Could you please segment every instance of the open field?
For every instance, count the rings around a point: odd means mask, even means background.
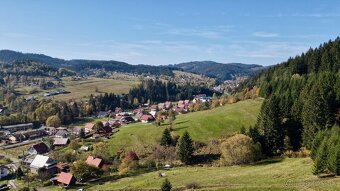
[[[21,87],[15,88],[19,93],[26,96],[31,95],[39,96],[39,98],[44,98],[40,95],[46,92],[53,91],[59,89],[63,89],[71,93],[68,94],[63,94],[52,96],[58,100],[64,100],[66,101],[70,99],[81,99],[87,97],[91,94],[96,95],[103,93],[111,93],[119,94],[126,93],[134,86],[139,84],[141,82],[137,78],[125,79],[127,80],[121,79],[112,79],[96,78],[92,77],[87,79],[78,81],[73,81],[69,78],[62,78],[63,83],[64,87],[60,88],[45,90],[41,90],[37,87],[34,89],[38,89],[39,91],[33,94],[29,94],[30,91],[35,88],[25,86],[26,87]],[[94,90],[97,88],[97,92]]]
[[[204,142],[212,138],[216,138],[231,134],[239,130],[243,126],[247,128],[251,125],[255,124],[263,99],[257,99],[255,100],[251,100],[241,101],[234,104],[229,104],[225,106],[216,108],[211,110],[208,110],[180,115],[176,116],[177,119],[175,120],[174,131],[181,135],[186,129],[190,133],[191,137],[195,140],[199,140]]]
[[[190,133],[192,139],[205,142],[213,138],[218,138],[239,131],[241,126],[247,127],[255,123],[262,103],[262,99],[258,99],[254,100],[247,100],[233,104],[229,104],[225,106],[210,110],[203,111],[179,115],[176,116],[174,127],[174,132],[180,135],[186,130]],[[127,146],[127,147],[139,144],[150,144],[155,143],[156,140],[160,140],[162,133],[167,124],[163,124],[161,127],[157,127],[153,124],[133,123],[135,124],[126,125],[122,126],[117,133],[115,133],[109,141],[113,152]]]
[[[274,159],[262,162],[262,163],[250,166],[215,167],[176,167],[173,169],[166,171],[159,171],[142,174],[137,176],[124,178],[114,181],[91,187],[89,190],[99,190],[138,189],[159,189],[164,179],[164,178],[158,176],[159,172],[166,173],[167,177],[175,188],[183,188],[186,184],[196,182],[201,186],[201,190],[266,190],[324,190],[335,191],[340,189],[340,177],[334,178],[318,178],[312,174],[312,160],[308,158],[295,158],[293,159],[287,158],[285,159]]]

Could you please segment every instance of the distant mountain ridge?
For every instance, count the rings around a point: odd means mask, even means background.
[[[224,64],[211,61],[196,61],[164,66],[140,65],[133,65],[123,62],[111,60],[110,61],[102,60],[92,60],[78,59],[68,60],[56,58],[51,57],[43,54],[23,53],[10,50],[0,50],[0,62],[10,63],[17,61],[32,61],[52,66],[58,68],[66,68],[75,71],[79,73],[85,73],[89,70],[94,69],[103,69],[107,71],[112,71],[132,73],[159,75],[173,75],[173,70],[180,70],[191,73],[200,74],[211,77],[216,78],[220,80],[225,80],[232,79],[232,77],[238,75],[246,76],[253,74],[256,70],[264,68],[260,65],[235,63]]]
[[[204,75],[222,80],[228,80],[233,78],[231,77],[238,75],[247,76],[251,75],[258,70],[260,70],[264,68],[263,66],[254,64],[233,63],[229,63],[225,64],[212,61],[195,61],[191,62],[188,62],[172,65],[177,68],[181,68],[183,71],[188,72],[199,74],[203,74]]]

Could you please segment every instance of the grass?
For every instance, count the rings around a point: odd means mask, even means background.
[[[201,186],[200,190],[328,190],[333,191],[340,189],[340,177],[334,178],[319,178],[313,175],[312,174],[312,161],[308,158],[297,158],[293,159],[288,158],[258,165],[246,166],[218,167],[180,167],[165,171],[165,170],[148,173],[133,177],[128,177],[117,180],[118,181],[109,182],[89,188],[89,190],[106,190],[129,189],[159,189],[164,178],[158,176],[159,172],[165,173],[167,177],[175,188],[184,187],[186,184],[196,182]]]
[[[40,97],[44,92],[54,91],[58,89],[63,89],[70,92],[69,94],[65,94],[55,95],[54,98],[58,100],[62,100],[67,101],[71,99],[81,99],[90,96],[91,94],[96,95],[103,93],[111,93],[119,94],[126,93],[134,86],[139,84],[141,82],[137,78],[117,79],[110,79],[98,78],[92,77],[85,80],[73,81],[70,78],[66,77],[62,79],[64,86],[63,88],[59,88],[46,90],[40,90],[37,86],[38,92],[34,94],[29,94],[30,91],[35,88],[25,86],[17,87],[16,89],[20,94],[25,95],[33,95]],[[97,88],[97,92],[94,90]]]
[[[241,126],[247,127],[255,123],[258,114],[262,103],[262,99],[258,99],[254,100],[248,100],[210,110],[178,115],[176,117],[174,128],[174,132],[181,135],[186,130],[189,132],[193,140],[197,140],[205,142],[210,139],[215,138],[219,138],[232,133],[239,131]],[[115,133],[109,141],[112,151],[115,152],[120,149],[132,147],[139,144],[152,144],[156,142],[156,140],[160,140],[163,130],[168,125],[164,123],[162,127],[157,127],[153,124],[133,123],[133,124],[122,126],[117,133]]]
[[[241,126],[248,127],[255,124],[263,99],[256,99],[254,100],[249,100],[238,102],[234,104],[229,104],[225,106],[216,108],[215,109],[198,112],[190,113],[182,115],[178,115],[175,120],[174,131],[181,135],[186,129],[193,139],[205,142],[211,138],[217,138],[232,134],[233,133],[240,130]]]

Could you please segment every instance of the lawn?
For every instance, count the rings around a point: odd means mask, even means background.
[[[164,178],[158,176],[159,172],[165,173],[167,177],[175,188],[183,187],[189,183],[198,183],[202,190],[287,190],[340,190],[340,177],[334,178],[318,178],[312,174],[312,160],[308,158],[301,158],[293,159],[287,158],[285,159],[273,159],[259,164],[248,166],[216,167],[176,167],[167,171],[159,171],[143,174],[133,177],[122,178],[116,181],[109,182],[91,187],[89,190],[99,190],[136,189],[140,188],[149,189],[159,189],[161,184],[164,180]]]
[[[258,99],[254,100],[247,100],[210,110],[178,115],[176,117],[174,128],[174,132],[180,135],[186,130],[189,132],[193,139],[205,142],[210,139],[222,137],[240,130],[241,125],[247,127],[255,123],[262,103],[262,99]],[[114,152],[120,149],[140,144],[151,144],[160,139],[162,135],[162,132],[167,125],[167,123],[160,127],[156,127],[154,124],[134,123],[133,124],[122,126],[117,133],[115,133],[109,141],[112,151]]]

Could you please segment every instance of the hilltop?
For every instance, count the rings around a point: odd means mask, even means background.
[[[263,69],[263,66],[254,64],[231,63],[225,64],[212,61],[195,61],[191,62],[187,62],[173,65],[175,66],[173,67],[179,68],[186,72],[189,72],[197,74],[201,74],[210,77],[216,78],[220,80],[230,80],[234,78],[232,77],[239,76],[248,76],[253,74],[257,71]]]

